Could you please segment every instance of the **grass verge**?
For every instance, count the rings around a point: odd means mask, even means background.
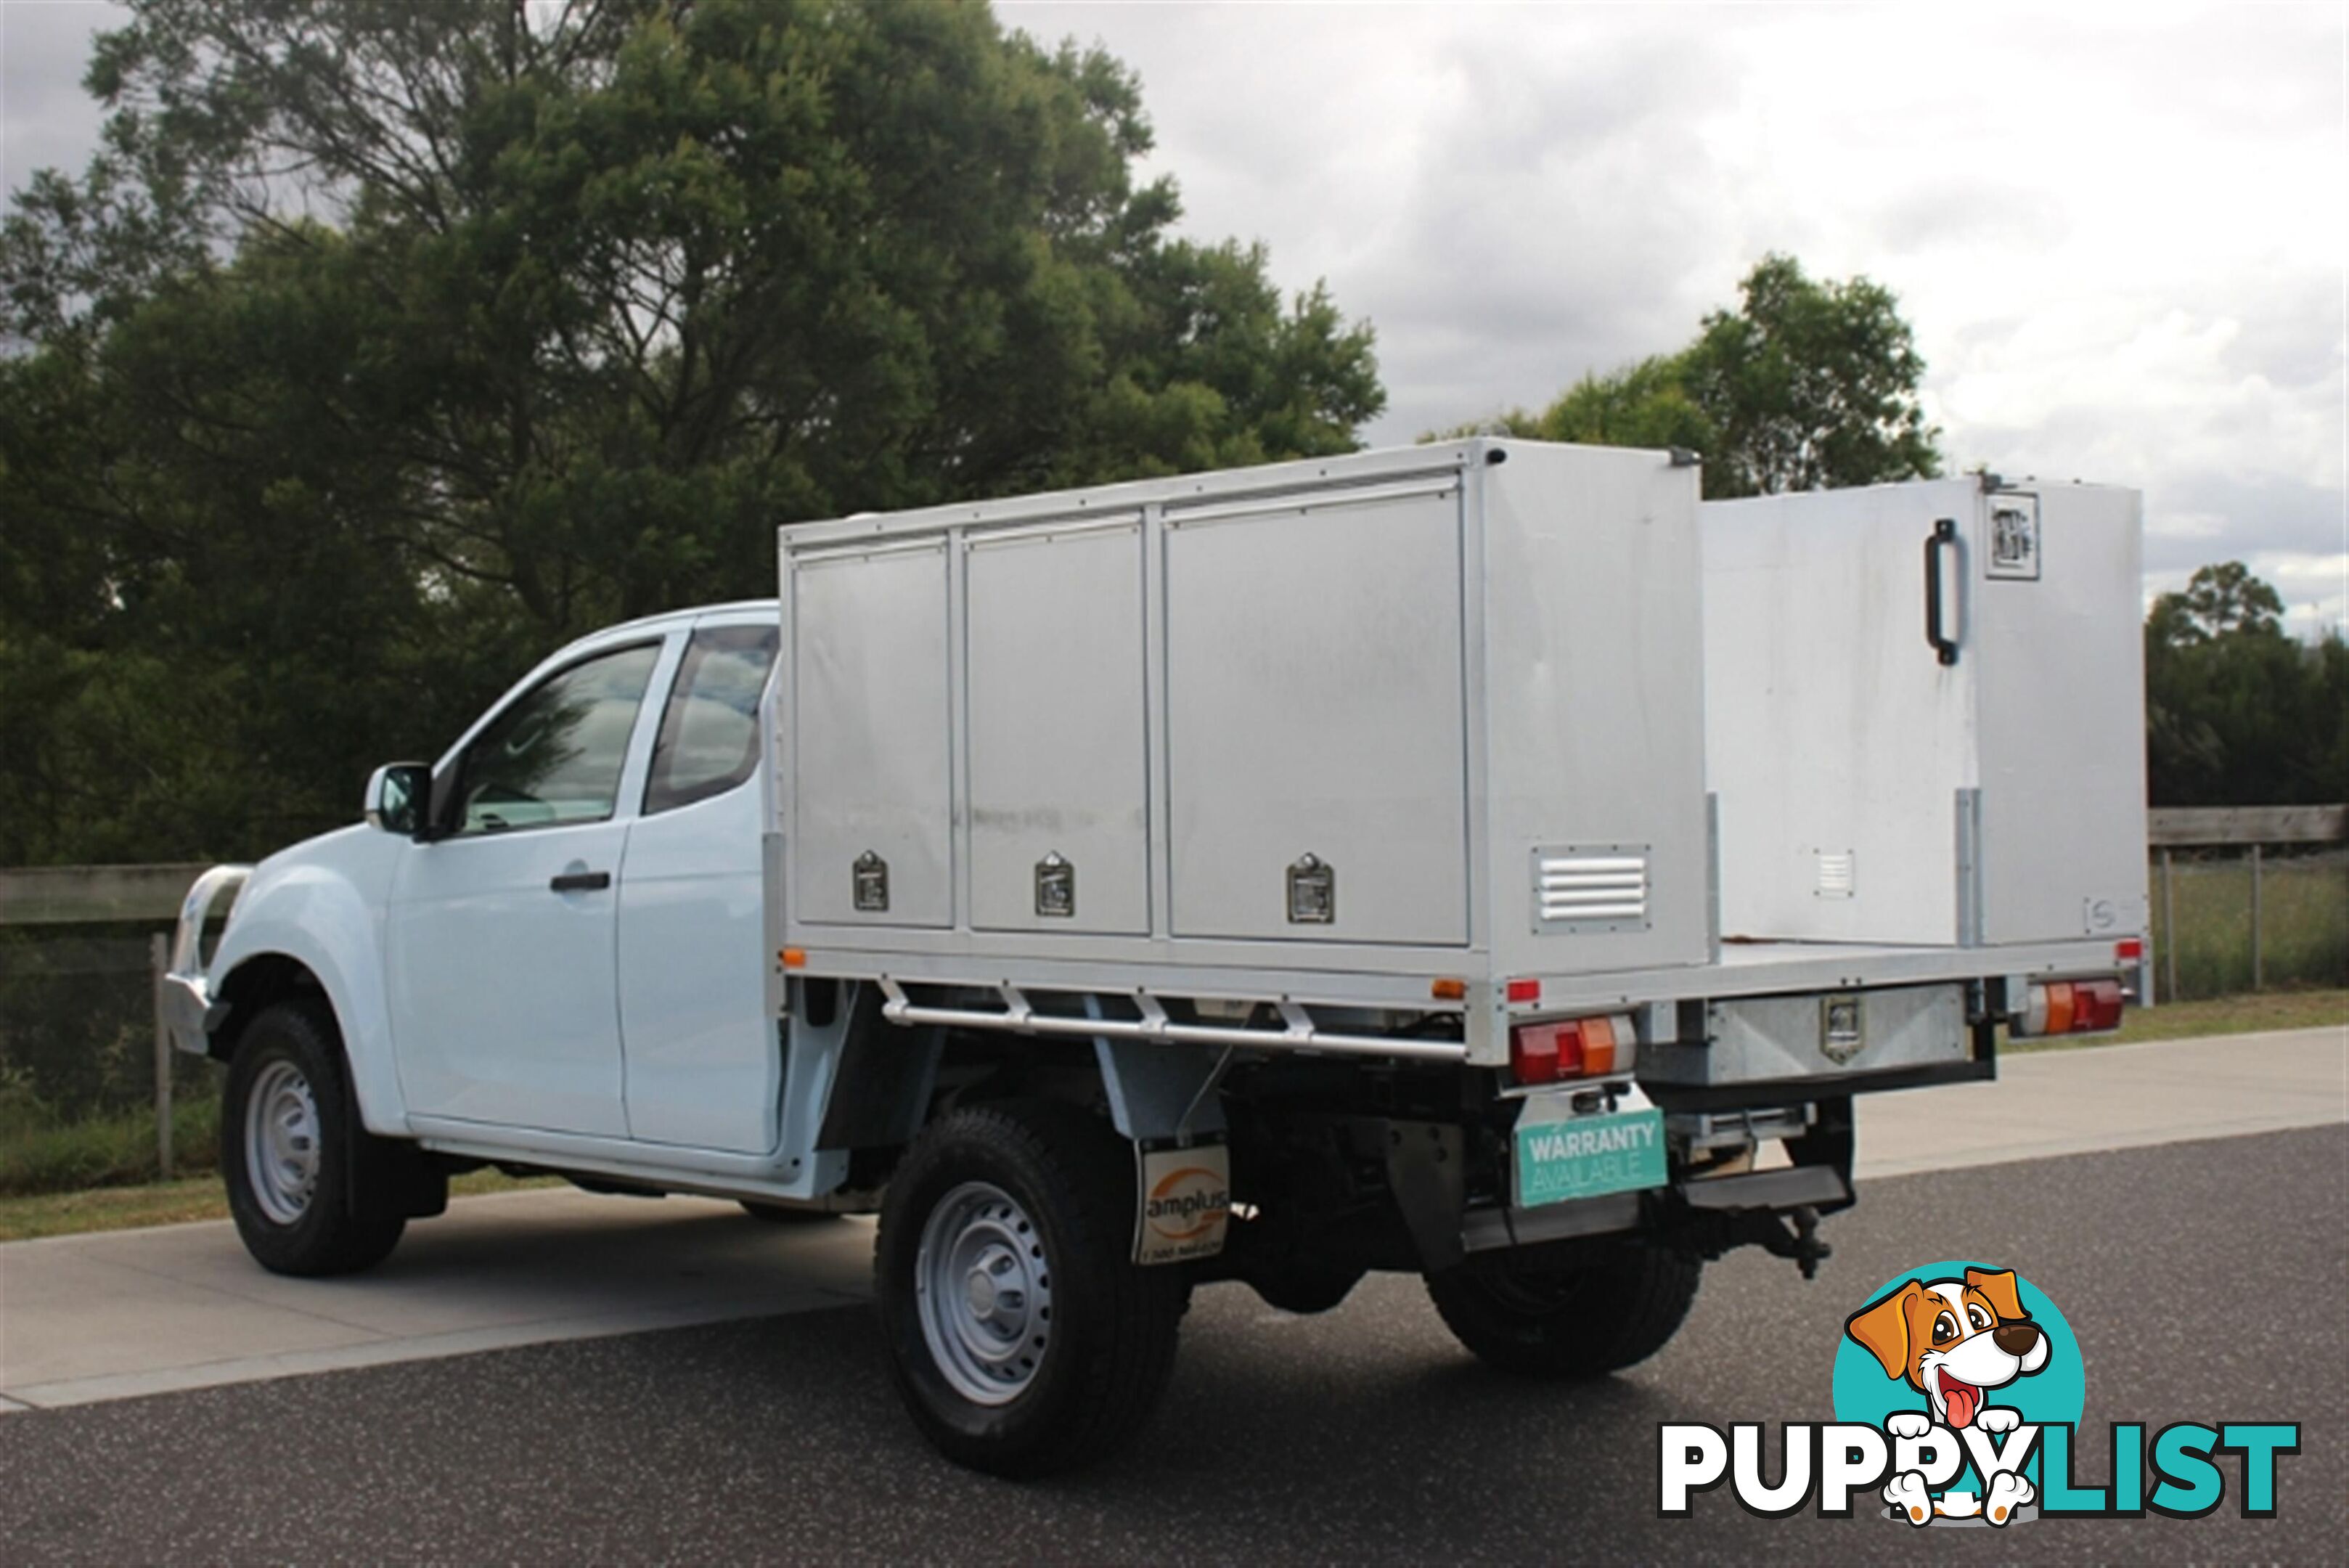
[[[228,1218],[228,1210],[222,1181],[216,1174],[143,1186],[102,1187],[87,1190],[0,1198],[0,1241]],[[559,1178],[514,1179],[491,1169],[453,1178],[450,1185],[452,1197],[561,1185]]]
[[[155,1116],[150,1109],[64,1121],[39,1103],[20,1100],[14,1107],[0,1102],[0,1195],[10,1197],[80,1192],[87,1189],[155,1184],[158,1172]],[[219,1103],[215,1094],[176,1102],[172,1118],[175,1169],[191,1176],[217,1169]]]

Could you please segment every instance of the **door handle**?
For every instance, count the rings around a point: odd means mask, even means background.
[[[554,876],[549,884],[552,890],[562,893],[607,889],[612,882],[609,871],[600,871],[569,872]]]
[[[1959,662],[1960,648],[1958,641],[1946,632],[1942,587],[1942,552],[1946,548],[1954,556],[1958,532],[1954,519],[1938,519],[1924,545],[1926,588],[1926,639],[1933,647],[1941,666],[1953,666]]]

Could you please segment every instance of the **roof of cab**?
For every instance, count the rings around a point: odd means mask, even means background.
[[[780,600],[771,597],[721,602],[663,611],[600,628],[589,635],[597,639],[614,632],[633,629],[648,629],[691,622],[707,616],[723,612],[760,612],[771,615],[780,614]]]

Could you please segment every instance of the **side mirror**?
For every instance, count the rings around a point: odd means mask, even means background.
[[[429,765],[414,762],[382,765],[373,772],[367,785],[364,808],[367,824],[381,831],[414,837],[424,825],[426,804],[430,798],[431,773]]]

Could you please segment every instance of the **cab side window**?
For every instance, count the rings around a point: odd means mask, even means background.
[[[780,629],[772,625],[709,628],[694,633],[681,662],[664,712],[647,785],[643,812],[647,815],[694,804],[731,790],[748,780],[755,768],[760,742],[759,701],[778,649]]]
[[[555,673],[501,711],[464,751],[460,762],[452,831],[460,836],[607,819],[613,815],[631,733],[661,647],[657,641],[601,654]]]

